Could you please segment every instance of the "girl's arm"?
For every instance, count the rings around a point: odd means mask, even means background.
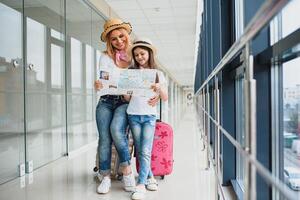
[[[160,99],[159,95],[156,95],[152,97],[148,100],[148,104],[151,106],[156,106],[156,105],[159,101],[159,97]]]
[[[160,83],[157,83],[153,84],[151,88],[154,90],[163,101],[167,101],[168,99],[168,93],[166,88],[162,86],[161,85]]]
[[[168,99],[168,90],[166,89],[167,88],[162,86],[160,89],[160,90],[159,94],[161,98],[163,101],[167,101]]]

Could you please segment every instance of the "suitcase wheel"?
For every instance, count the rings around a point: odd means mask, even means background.
[[[165,176],[163,175],[161,176],[160,176],[162,180],[163,180]]]
[[[96,165],[93,169],[94,172],[97,172],[98,171],[98,167]]]
[[[120,181],[122,181],[123,177],[123,175],[118,174],[117,176],[117,180]]]

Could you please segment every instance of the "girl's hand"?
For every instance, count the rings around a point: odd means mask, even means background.
[[[159,94],[161,89],[161,87],[159,83],[155,83],[151,85],[151,89],[155,90],[153,91]]]
[[[94,83],[94,86],[97,91],[101,90],[103,87],[103,85],[101,81],[100,80],[96,80]]]
[[[159,95],[156,95],[152,97],[148,100],[148,104],[151,106],[155,106],[159,101],[159,97],[160,99]]]

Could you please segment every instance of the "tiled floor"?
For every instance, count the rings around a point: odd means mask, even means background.
[[[103,200],[126,200],[130,199],[130,194],[122,190],[122,183],[119,181],[114,181],[110,192],[105,195],[96,194],[96,189],[98,182],[92,171],[94,164],[95,152],[95,148],[90,148],[89,150],[74,157],[70,158],[62,158],[33,172],[33,173],[7,183],[0,186],[0,200]],[[202,145],[196,128],[195,115],[190,107],[174,131],[174,169],[172,174],[168,176],[163,180],[159,180],[159,190],[155,192],[147,192],[146,197],[147,200],[161,200],[165,199],[178,200],[183,200],[187,199],[214,200],[214,177],[213,170],[205,170],[205,153],[201,151]]]

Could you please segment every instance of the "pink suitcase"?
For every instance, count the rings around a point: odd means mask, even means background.
[[[151,169],[155,177],[156,176],[161,176],[162,179],[164,179],[164,176],[169,174],[172,172],[173,166],[173,131],[172,127],[168,124],[164,122],[156,122],[156,127],[153,144],[151,160]],[[138,172],[139,170],[139,165],[137,160],[136,165]]]

